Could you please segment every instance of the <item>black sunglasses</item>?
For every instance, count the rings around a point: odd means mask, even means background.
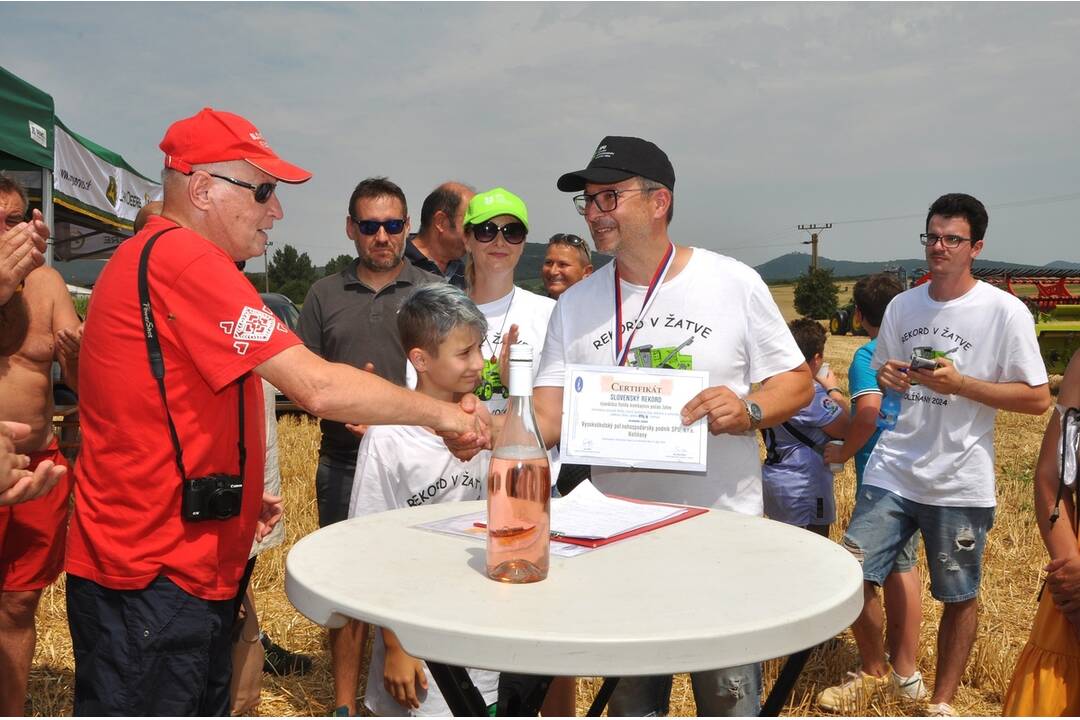
[[[262,204],[266,203],[276,189],[276,183],[267,182],[256,185],[233,178],[208,172],[210,176],[253,191],[256,202]]]
[[[564,244],[576,247],[581,247],[585,245],[585,241],[579,236],[572,234],[557,233],[549,239],[549,245],[554,244]]]
[[[483,243],[492,242],[500,232],[507,243],[514,245],[520,244],[525,241],[528,231],[526,226],[520,222],[509,223],[500,227],[492,221],[472,226],[473,235],[476,240]]]
[[[380,228],[384,228],[389,235],[395,235],[401,233],[404,228],[406,220],[402,219],[393,219],[384,221],[366,220],[359,220],[352,216],[351,219],[362,235],[369,236],[377,234]]]

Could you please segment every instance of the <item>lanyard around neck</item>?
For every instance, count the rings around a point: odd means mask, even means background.
[[[615,326],[613,352],[616,366],[624,365],[632,342],[636,333],[639,322],[657,296],[675,256],[675,246],[669,242],[669,247],[660,261],[648,286],[640,309],[632,325],[632,330],[629,337],[623,342],[624,327],[622,309],[621,284],[617,260],[615,261],[614,282]]]

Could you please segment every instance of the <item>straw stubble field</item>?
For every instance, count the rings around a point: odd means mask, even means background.
[[[1032,469],[1047,418],[1001,413],[996,424],[998,512],[986,549],[978,640],[954,706],[964,715],[997,715],[1016,658],[1025,641],[1036,606],[1035,600],[1045,555],[1033,518],[1031,488]],[[326,715],[333,707],[325,632],[295,612],[283,593],[284,559],[291,544],[317,527],[313,482],[319,436],[317,424],[307,417],[286,416],[280,421],[281,465],[287,508],[286,543],[261,555],[253,579],[262,626],[278,644],[315,657],[314,671],[303,677],[265,677],[260,713],[273,716]],[[31,715],[70,715],[73,662],[65,615],[63,578],[45,591],[39,615],[39,635],[26,709]],[[784,715],[816,715],[812,697],[824,686],[835,683],[856,667],[857,658],[850,632],[844,632],[833,647],[812,654]],[[924,572],[923,618],[918,665],[929,683],[933,683],[939,605],[931,599]],[[846,386],[846,370],[853,352],[866,338],[830,337],[825,356]],[[850,465],[837,478],[838,527],[833,527],[833,540],[838,540],[854,504],[854,472]],[[922,708],[878,697],[851,711],[853,715],[887,716],[924,714]],[[672,698],[671,714],[683,716],[695,714],[687,676],[677,676]],[[578,712],[583,714],[599,686],[599,680],[585,679],[578,686]],[[774,681],[780,662],[766,663],[766,688]],[[577,600],[568,597],[568,608]]]

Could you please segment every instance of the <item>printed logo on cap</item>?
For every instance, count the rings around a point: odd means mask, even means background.
[[[607,150],[606,144],[601,144],[597,149],[595,154],[593,160],[604,158],[604,159],[614,157],[614,152]]]

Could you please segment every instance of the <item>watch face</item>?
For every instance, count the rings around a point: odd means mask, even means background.
[[[751,416],[755,422],[759,422],[763,419],[763,414],[760,406],[753,402],[748,402],[748,408]]]

